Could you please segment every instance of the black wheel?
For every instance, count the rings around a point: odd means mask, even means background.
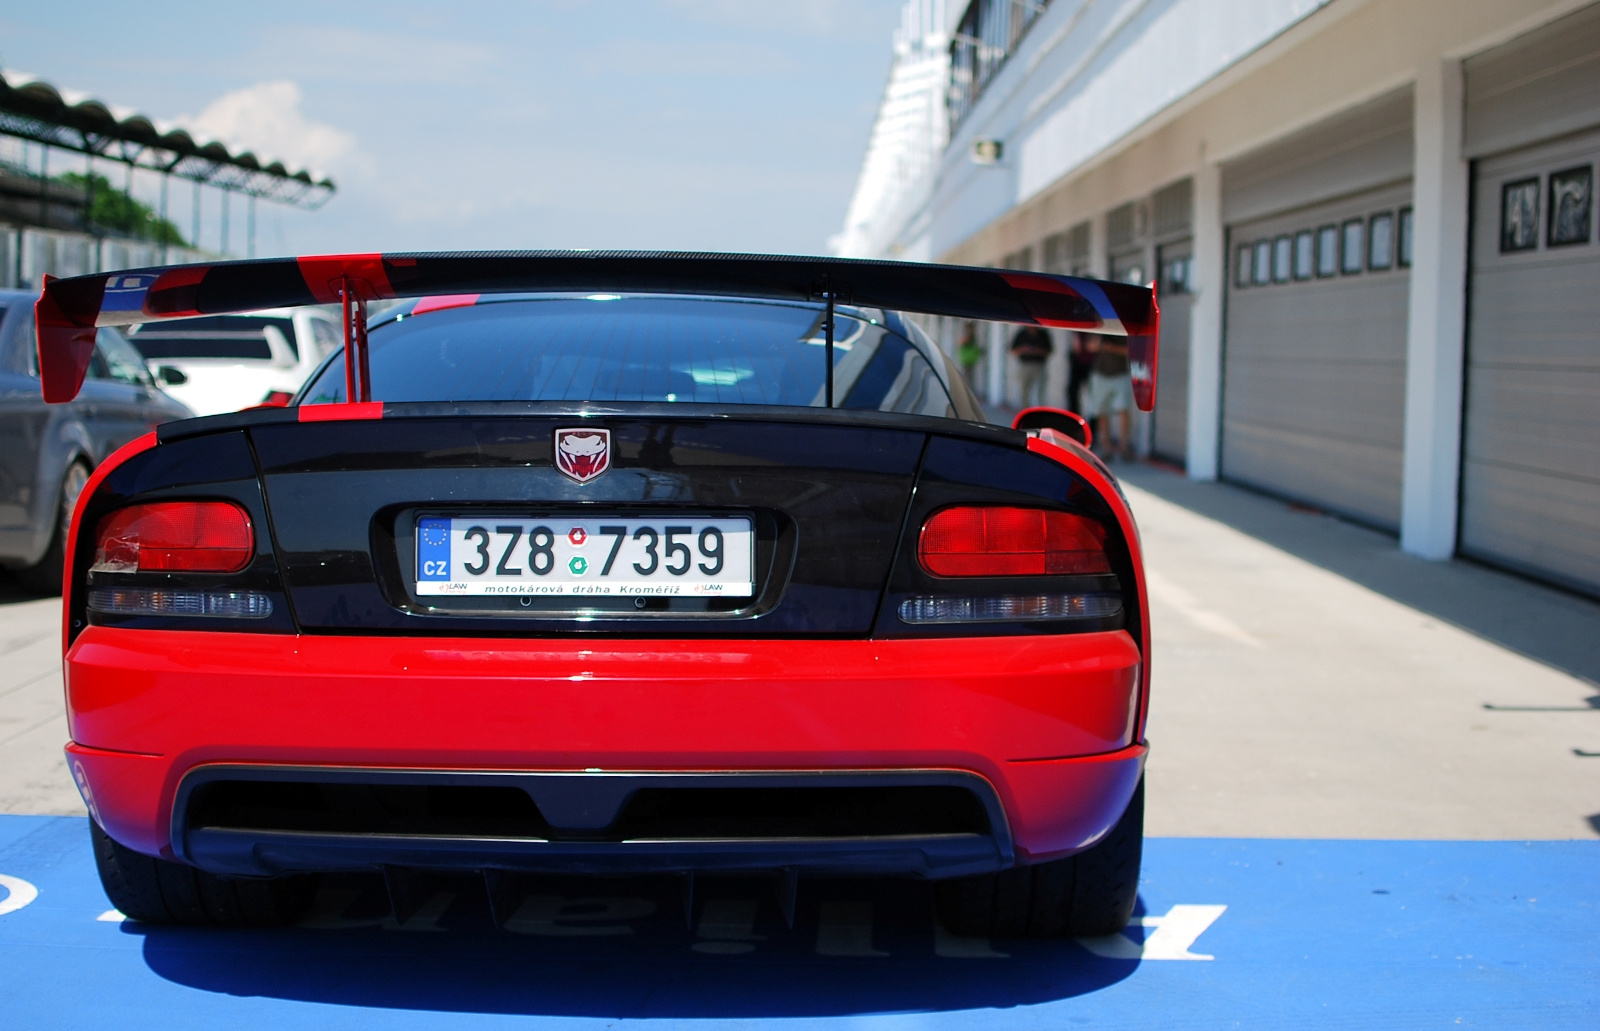
[[[43,557],[35,564],[17,569],[14,574],[18,582],[27,590],[42,594],[59,594],[62,589],[64,570],[65,543],[77,501],[90,475],[89,467],[82,460],[75,460],[68,468],[63,477],[53,535],[49,547]]]
[[[1142,856],[1144,784],[1142,777],[1126,810],[1107,837],[1089,850],[1068,858],[984,875],[939,882],[937,893],[938,918],[949,930],[961,935],[999,937],[1097,936],[1113,933],[1126,926],[1135,904]]]
[[[311,905],[316,889],[316,877],[307,875],[255,879],[222,876],[204,872],[184,864],[143,855],[116,843],[94,820],[89,823],[98,873],[108,898],[116,909],[131,919],[148,923],[202,925],[229,927],[271,927],[287,925],[299,919]]]

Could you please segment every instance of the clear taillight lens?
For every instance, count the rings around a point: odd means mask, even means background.
[[[110,614],[136,616],[170,616],[251,619],[269,618],[273,610],[271,599],[259,591],[208,591],[131,588],[97,588],[88,591],[87,604],[89,609]]]
[[[904,600],[898,610],[901,620],[911,624],[1102,619],[1114,616],[1121,610],[1120,597],[1109,594],[1042,594],[1038,595],[1006,595],[991,597],[917,597]]]
[[[1098,574],[1112,572],[1105,548],[1105,527],[1085,516],[1052,510],[999,506],[965,506],[943,509],[924,523],[918,543],[918,560],[929,574],[944,577],[1012,577],[1021,576]]]
[[[90,572],[237,572],[249,564],[254,554],[253,530],[248,513],[235,503],[219,501],[169,502],[135,505],[114,512],[102,520],[98,529],[95,560]]]

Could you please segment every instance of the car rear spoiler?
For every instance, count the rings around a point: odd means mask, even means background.
[[[47,276],[35,312],[44,400],[59,404],[76,398],[93,355],[95,327],[303,305],[343,303],[347,343],[359,360],[347,363],[348,398],[370,400],[370,378],[365,375],[365,304],[372,300],[445,295],[468,295],[539,292],[688,294],[826,302],[830,313],[825,325],[831,343],[831,311],[835,303],[966,319],[1038,325],[1127,338],[1136,404],[1148,412],[1154,404],[1159,313],[1153,288],[1042,273],[918,263],[833,258],[663,252],[541,251],[460,253],[358,254],[222,262],[120,271],[59,279]]]

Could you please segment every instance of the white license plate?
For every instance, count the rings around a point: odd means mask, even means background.
[[[694,596],[753,597],[754,533],[749,518],[682,518],[646,519],[611,517],[490,517],[462,518],[428,517],[417,519],[417,595],[616,596],[645,597]]]

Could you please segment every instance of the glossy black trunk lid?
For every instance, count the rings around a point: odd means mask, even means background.
[[[275,541],[296,620],[305,632],[396,631],[446,634],[625,633],[631,635],[864,635],[871,632],[900,537],[927,435],[917,428],[660,417],[466,416],[258,425],[248,430],[263,476]],[[583,620],[495,598],[496,612],[479,600],[419,598],[414,594],[414,525],[418,512],[534,511],[749,514],[757,528],[757,598],[725,603],[659,602],[637,611],[597,610]],[[555,429],[587,425],[611,430],[612,469],[584,485],[567,478],[553,466]]]

